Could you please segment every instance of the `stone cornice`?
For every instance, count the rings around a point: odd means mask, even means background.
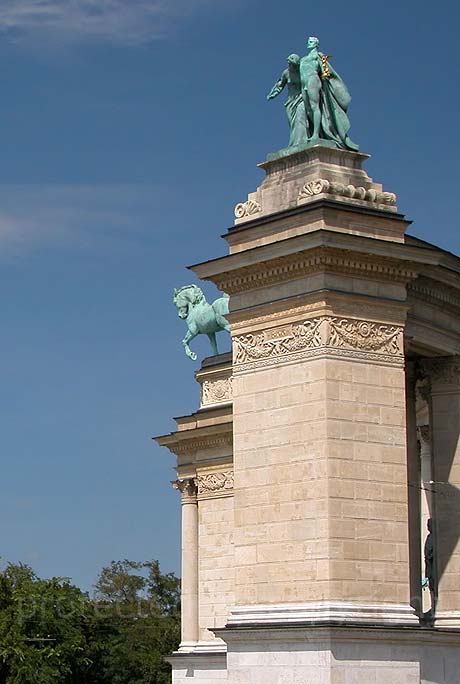
[[[436,281],[430,278],[424,277],[419,277],[411,282],[408,286],[408,295],[413,298],[433,305],[438,307],[442,304],[443,309],[447,309],[452,312],[458,315],[460,311],[460,290]]]
[[[179,456],[186,454],[193,455],[201,451],[215,450],[223,448],[231,448],[233,443],[232,423],[229,422],[219,425],[201,428],[179,431],[162,436],[154,438],[157,443],[161,446],[167,447],[172,453]]]
[[[307,205],[302,205],[272,213],[267,214],[257,215],[254,219],[250,219],[241,224],[229,227],[228,232],[223,234],[221,237],[229,241],[237,232],[250,229],[299,214],[309,211],[318,210],[339,209],[340,211],[370,216],[388,220],[398,221],[407,227],[411,225],[412,221],[406,219],[403,214],[395,213],[391,213],[379,207],[365,206],[361,206],[353,204],[346,204],[337,200],[321,198],[313,201]]]
[[[295,253],[250,265],[220,274],[214,279],[218,287],[230,295],[326,271],[360,277],[402,283],[406,283],[416,277],[418,272],[414,264],[408,264],[394,259],[351,252],[324,247],[320,247]]]
[[[237,310],[227,316],[234,335],[242,332],[253,332],[267,327],[294,322],[304,319],[326,315],[355,318],[357,311],[363,319],[391,324],[403,325],[406,319],[407,307],[406,302],[392,301],[385,301],[384,306],[380,300],[374,300],[361,295],[321,289],[304,295],[299,295],[273,302],[260,304],[250,308]],[[286,305],[289,300],[288,310]]]

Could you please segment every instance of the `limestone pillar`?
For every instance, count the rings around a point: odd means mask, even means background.
[[[460,502],[460,357],[453,356],[426,361],[425,366],[431,378],[432,436],[433,461],[432,485],[434,540],[437,593],[435,623],[437,627],[460,627],[460,528],[459,524]]]
[[[197,490],[195,478],[188,478],[174,482],[173,486],[181,492],[182,504],[182,548],[181,571],[182,577],[181,582],[182,586],[181,593],[181,640],[180,651],[189,650],[194,648],[199,639],[198,583],[198,515]]]
[[[413,362],[406,360],[406,420],[407,470],[408,492],[409,528],[409,555],[410,577],[410,589],[411,605],[419,616],[422,612],[421,570],[420,539],[420,508],[421,504],[420,489],[420,464],[418,451],[416,417],[416,376]]]
[[[429,425],[422,425],[417,428],[417,432],[420,455],[420,537],[421,548],[420,554],[422,574],[425,576],[425,566],[424,551],[425,543],[428,533],[428,520],[432,518],[432,491],[433,487],[432,482],[432,463],[431,440],[431,430]],[[422,594],[422,612],[427,613],[434,608],[431,592],[427,588]]]

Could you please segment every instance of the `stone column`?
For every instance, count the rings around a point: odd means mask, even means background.
[[[433,506],[434,548],[436,567],[437,598],[434,624],[438,627],[460,627],[460,488],[460,357],[452,356],[425,361],[425,367],[430,376],[431,382],[433,473],[433,482],[432,490]]]
[[[182,531],[181,588],[181,640],[180,651],[192,651],[199,639],[198,583],[198,511],[196,478],[188,478],[173,482],[173,486],[181,492],[182,504]]]
[[[421,490],[420,529],[420,534],[421,550],[420,555],[422,566],[422,575],[425,576],[425,564],[424,559],[425,541],[428,534],[428,520],[432,518],[432,478],[431,430],[429,425],[422,425],[417,428],[418,441],[420,452],[420,484]],[[426,590],[422,593],[423,613],[434,610],[430,596],[430,592]]]
[[[406,359],[406,432],[407,462],[408,496],[409,522],[409,558],[410,580],[410,603],[419,616],[422,611],[420,540],[420,466],[418,454],[416,418],[416,394],[415,390],[416,378],[414,363]]]

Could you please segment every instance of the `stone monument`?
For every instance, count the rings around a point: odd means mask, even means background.
[[[195,376],[202,390],[199,409],[177,420],[177,431],[155,439],[177,456],[177,487],[182,497],[182,644],[171,658],[174,684],[229,682],[239,684],[455,684],[460,678],[460,258],[405,233],[410,223],[397,209],[396,196],[371,179],[363,168],[367,158],[348,137],[348,90],[310,37],[308,58],[290,60],[292,74],[283,72],[275,91],[296,78],[288,97],[292,144],[260,165],[266,179],[235,208],[235,223],[225,234],[229,254],[191,267],[195,274],[230,295],[228,320],[233,353],[205,358]]]

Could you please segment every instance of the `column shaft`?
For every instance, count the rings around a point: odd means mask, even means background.
[[[459,523],[460,505],[460,357],[447,357],[430,361],[425,364],[431,379],[433,470],[433,514],[436,593],[436,627],[460,627],[460,531]]]
[[[198,510],[195,479],[191,478],[173,483],[181,491],[182,497],[182,556],[181,563],[182,567],[181,590],[181,650],[193,647],[199,639],[199,627],[198,584],[199,580],[198,571]]]
[[[410,603],[419,616],[422,611],[421,583],[420,528],[420,479],[419,460],[417,450],[416,408],[415,393],[415,374],[413,362],[406,361],[406,428],[408,491],[409,550],[410,598]]]

